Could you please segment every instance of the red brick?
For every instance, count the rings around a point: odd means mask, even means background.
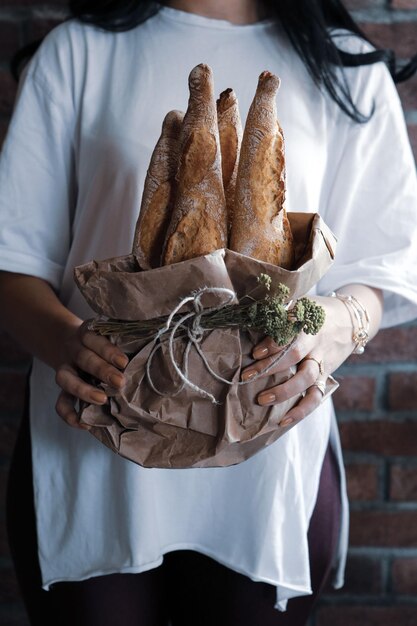
[[[5,21],[0,21],[0,61],[6,61],[10,60],[13,55],[17,50],[20,46],[19,37],[19,28],[17,22]]]
[[[315,622],[316,626],[391,626],[395,625],[402,626],[415,626],[417,623],[417,605],[402,606],[360,606],[338,605],[336,606],[324,606],[318,610]]]
[[[377,336],[369,343],[363,355],[350,357],[349,363],[369,363],[408,362],[406,361],[415,362],[417,359],[417,326],[409,326],[405,327],[391,328],[379,332]]]
[[[352,546],[383,547],[417,547],[417,511],[351,511],[350,536],[350,542]]]
[[[391,467],[390,476],[390,499],[398,501],[417,501],[417,466],[410,467],[399,465],[395,465]]]
[[[417,596],[417,558],[398,558],[393,561],[392,566],[392,582],[393,592],[397,594],[412,595]]]
[[[25,373],[17,372],[4,372],[0,378],[0,411],[5,415],[20,415],[22,412],[24,407],[25,393],[27,376]]]
[[[343,449],[356,452],[369,452],[384,455],[415,456],[417,447],[417,421],[394,422],[394,421],[373,420],[366,422],[344,422],[340,424],[340,429]]]
[[[338,593],[360,595],[378,594],[382,592],[383,586],[381,566],[381,562],[377,559],[360,556],[349,556],[347,562],[345,577],[345,584],[343,588],[334,593]]]
[[[412,410],[417,409],[417,373],[397,372],[389,375],[388,390],[389,388],[389,408],[393,410]]]
[[[406,22],[382,23],[365,23],[361,24],[364,31],[373,42],[378,46],[382,48],[394,49],[398,57],[406,59],[410,58],[416,54],[416,43],[417,23],[412,21],[404,21]]]
[[[0,332],[0,347],[1,363],[3,366],[18,365],[23,365],[21,366],[29,365],[30,361],[30,355],[22,350],[18,344],[10,337],[10,335],[4,332]]]
[[[355,464],[346,465],[347,484],[349,499],[352,500],[362,500],[360,501],[374,500],[378,498],[378,467],[373,464]]]
[[[417,0],[391,0],[391,5],[393,9],[406,10],[411,9],[417,9]]]
[[[344,376],[339,380],[340,386],[334,396],[335,407],[339,410],[357,410],[370,411],[374,408],[375,386],[375,379],[370,377],[350,376]]]
[[[397,84],[398,91],[402,102],[403,108],[408,111],[417,109],[417,73],[413,77],[408,80],[401,83]],[[417,44],[416,49],[417,51]]]

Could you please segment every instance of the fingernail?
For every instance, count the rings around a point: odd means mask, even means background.
[[[284,426],[284,427],[293,423],[294,421],[294,419],[292,418],[289,418],[285,419],[280,422],[280,426]]]
[[[245,381],[249,380],[254,377],[257,373],[257,371],[252,369],[253,370],[248,370],[242,373],[242,380]]]
[[[92,392],[91,397],[94,402],[98,404],[105,404],[107,401],[107,397],[105,394],[98,392]]]
[[[276,396],[273,394],[271,393],[267,393],[269,394],[261,394],[258,398],[258,400],[259,404],[264,405],[266,405],[276,401]]]
[[[269,352],[269,349],[267,348],[258,348],[260,349],[255,349],[253,353],[254,358],[261,358],[267,356]]]
[[[114,356],[112,359],[112,363],[117,367],[121,369],[124,369],[128,364],[129,360],[124,354],[123,356],[119,355],[118,356]]]
[[[125,380],[123,376],[115,374],[110,374],[108,379],[111,385],[118,388],[123,387],[125,383]]]

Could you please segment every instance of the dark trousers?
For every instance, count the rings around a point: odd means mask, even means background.
[[[319,491],[308,534],[313,595],[289,600],[287,612],[281,613],[274,609],[276,589],[268,584],[256,582],[221,565],[212,559],[194,551],[176,551],[165,555],[162,566],[140,574],[113,574],[91,578],[84,581],[55,584],[50,591],[42,590],[38,554],[33,496],[29,421],[26,415],[22,423],[10,469],[7,503],[7,520],[10,546],[21,591],[32,626],[166,626],[170,623],[174,626],[304,626],[315,602],[329,575],[338,539],[340,519],[339,474],[333,454],[328,448],[322,468]]]

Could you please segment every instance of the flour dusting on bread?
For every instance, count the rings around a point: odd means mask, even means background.
[[[280,79],[267,70],[261,73],[243,133],[236,93],[230,88],[221,93],[217,103],[214,96],[213,74],[209,65],[199,64],[189,74],[189,101],[185,116],[180,111],[171,111],[165,118],[161,135],[153,153],[145,183],[141,211],[135,233],[133,252],[137,256],[142,269],[149,269],[205,255],[225,247],[250,257],[288,269],[294,267],[294,243],[285,207],[286,180],[284,135],[277,118],[276,96],[280,85]]]
[[[220,143],[212,72],[209,66],[201,64],[192,70],[189,79],[190,98],[181,133],[181,151],[178,171],[176,179],[177,185],[177,194],[171,221],[168,231],[163,260],[164,265],[169,264],[204,255],[227,245],[227,224],[226,207],[222,176]]]
[[[260,75],[255,96],[249,111],[243,136],[236,185],[235,203],[231,234],[230,249],[263,261],[289,269],[294,265],[294,252],[291,231],[284,207],[285,195],[285,153],[283,132],[277,120],[276,95],[281,82],[278,77],[266,71]]]
[[[163,122],[161,135],[154,149],[146,176],[139,217],[136,227],[132,252],[137,258],[142,269],[149,269],[161,266],[161,258],[162,250],[175,199],[175,178],[177,173],[180,151],[180,136],[184,116],[183,112],[174,110],[168,113]]]

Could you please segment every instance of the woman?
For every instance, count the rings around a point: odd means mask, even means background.
[[[27,422],[23,424],[12,468],[9,489],[9,527],[17,572],[32,624],[141,625],[246,625],[305,624],[312,606],[332,567],[337,566],[336,586],[341,586],[347,534],[344,482],[336,427],[330,401],[321,404],[321,384],[354,350],[366,346],[356,333],[364,329],[371,339],[382,325],[402,322],[416,315],[416,254],[410,243],[416,235],[417,181],[400,105],[387,68],[376,61],[367,42],[341,28],[357,31],[340,2],[256,2],[252,0],[174,0],[161,7],[148,2],[71,2],[72,11],[82,20],[71,20],[51,32],[27,70],[2,155],[0,170],[0,287],[2,324],[35,356],[30,385],[30,446]],[[213,67],[217,91],[234,86],[244,120],[261,70],[268,69],[283,79],[278,101],[280,121],[287,138],[288,211],[319,211],[340,240],[335,264],[317,287],[317,300],[326,308],[326,324],[317,336],[304,336],[278,366],[298,365],[295,377],[275,388],[266,390],[253,402],[276,403],[303,391],[305,396],[285,418],[299,423],[287,435],[246,462],[231,468],[192,470],[146,470],[114,455],[80,428],[75,408],[76,399],[104,405],[107,396],[84,381],[83,372],[121,388],[127,358],[106,340],[88,332],[82,322],[93,315],[73,285],[72,268],[91,259],[123,255],[130,247],[147,164],[166,111],[187,106],[187,77],[192,67],[203,61]],[[277,349],[268,338],[254,349],[254,363],[242,375],[262,367]]]

